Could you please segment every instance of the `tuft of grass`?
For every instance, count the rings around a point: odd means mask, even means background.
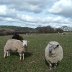
[[[29,35],[25,36],[27,35],[22,35],[24,39],[27,39],[29,41],[28,48],[29,55],[25,56],[25,60],[24,61],[20,61],[19,58],[19,56],[17,55],[11,55],[11,56],[4,59],[3,56],[3,49],[5,44],[7,40],[11,38],[11,36],[0,36],[0,72],[72,72],[72,33],[64,35],[60,34],[33,34]],[[46,45],[47,45],[49,41],[57,41],[62,45],[64,53],[64,57],[60,64],[59,65],[56,69],[50,71],[49,68],[45,63],[44,54]]]

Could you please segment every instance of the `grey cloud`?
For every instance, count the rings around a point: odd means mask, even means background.
[[[4,4],[9,5],[7,4],[12,4],[14,2],[11,0],[0,0],[0,4]]]
[[[2,0],[4,1],[0,0],[0,4],[6,4],[6,5],[17,9],[18,10],[22,10],[31,12],[38,13],[42,12],[43,10],[46,6],[48,2],[48,0],[43,1],[45,0]]]
[[[0,15],[0,17],[3,17],[8,18],[6,17],[16,18],[16,15],[14,14],[7,14],[5,15]]]
[[[51,14],[58,15],[70,18],[72,18],[72,9],[65,9],[60,12],[58,13],[52,13],[51,11]]]
[[[57,15],[61,15],[65,17],[71,17],[72,19],[72,0],[66,1],[68,0],[64,1],[66,0],[62,1],[64,0],[58,0],[55,2],[54,3],[50,8],[48,11],[49,13]],[[64,5],[64,3],[65,3],[65,4]]]
[[[43,10],[51,5],[58,0],[44,0],[46,1],[42,0],[0,0],[0,4],[4,4],[11,8],[16,8],[17,10],[30,12],[39,13],[43,11]]]
[[[45,8],[47,8],[57,1],[59,0],[44,0],[46,1],[42,0],[0,0],[0,4],[4,4],[11,8],[16,8],[17,10],[31,12],[38,13],[42,12]]]
[[[37,17],[36,20],[33,20],[29,21],[31,20],[27,21],[29,20],[19,18],[19,20],[21,20],[23,22],[30,24],[30,23],[33,24],[40,25],[44,25],[53,24],[51,25],[55,24],[59,24],[57,25],[62,24],[60,25],[67,24],[72,24],[72,20],[71,19],[67,19],[67,21],[65,17],[65,19],[63,18],[59,20],[54,20],[54,18],[53,18],[50,20],[42,18],[38,19]],[[63,20],[62,21],[62,19],[63,19]]]
[[[29,20],[23,19],[19,17],[17,17],[17,14],[20,14],[19,10],[20,12],[21,10],[24,15],[23,11],[27,11],[27,13],[32,12],[32,16],[34,13],[42,13],[40,12],[44,11],[45,8],[49,9],[46,7],[53,5],[51,4],[56,3],[53,1],[59,1],[57,0],[44,0],[46,1],[42,0],[0,0],[0,4],[2,5],[2,4],[7,6],[8,7],[8,11],[7,11],[6,15],[0,15],[0,23],[6,24],[5,23],[9,25],[9,24],[11,25],[15,25],[19,26],[17,25],[21,26],[22,25],[23,26],[36,27],[40,25],[42,26],[46,25],[44,26],[51,25],[57,26],[57,25],[61,26],[65,24],[67,25],[72,23],[72,20],[69,20],[69,22],[61,21],[62,20],[53,21],[53,19],[50,20],[46,19],[44,18],[46,17],[39,19],[37,19],[35,15],[37,14],[34,15],[35,17],[34,16],[35,20]],[[62,15],[68,17],[70,16],[71,18],[72,14],[72,9],[70,8],[66,8],[68,9],[65,9],[62,11],[58,13],[51,13],[55,15],[55,14],[60,15]],[[17,20],[15,21],[7,21],[5,20],[4,22],[4,18],[6,18],[9,17]],[[15,9],[15,10],[13,13],[11,9]],[[53,18],[55,18],[54,16]]]
[[[67,17],[72,17],[72,9],[68,9],[66,10],[61,11],[63,12],[58,13],[58,15],[61,15]]]

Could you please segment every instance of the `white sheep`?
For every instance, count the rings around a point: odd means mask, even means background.
[[[46,59],[47,63],[49,63],[50,70],[54,64],[54,67],[56,67],[58,62],[60,62],[63,58],[63,50],[61,46],[58,42],[54,41],[51,41],[51,43],[50,41],[45,49],[45,61]]]
[[[26,52],[29,50],[27,49],[28,47],[28,42],[30,41],[24,40],[23,41],[23,45],[25,49]]]
[[[23,44],[24,43],[19,40],[13,39],[9,39],[6,43],[6,45],[4,47],[4,59],[6,56],[10,56],[10,52],[12,51],[13,52],[18,52],[20,56],[20,61],[22,58],[22,56],[24,61],[24,55],[25,49],[23,45]]]

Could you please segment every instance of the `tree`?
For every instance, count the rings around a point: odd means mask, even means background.
[[[64,31],[60,28],[58,28],[57,27],[56,32],[62,33]]]

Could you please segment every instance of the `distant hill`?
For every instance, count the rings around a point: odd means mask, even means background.
[[[65,28],[60,29],[62,28],[55,28],[57,29],[50,27],[52,26],[47,26],[34,28],[24,27],[12,26],[0,26],[0,35],[7,35],[14,34],[16,32],[21,34],[25,34],[30,33],[28,34],[33,33],[58,33],[58,32],[62,33],[63,31],[64,30],[61,30]]]
[[[22,27],[12,26],[0,26],[0,35],[7,35],[14,34],[16,32],[22,34],[23,32],[23,34],[35,32],[35,29],[26,27]]]
[[[0,29],[14,29],[18,27],[15,26],[0,26]]]
[[[28,32],[33,31],[35,30],[32,28],[24,27],[12,26],[0,26],[0,30],[7,30],[20,31],[26,31],[24,32],[28,31],[26,32],[30,31]]]

